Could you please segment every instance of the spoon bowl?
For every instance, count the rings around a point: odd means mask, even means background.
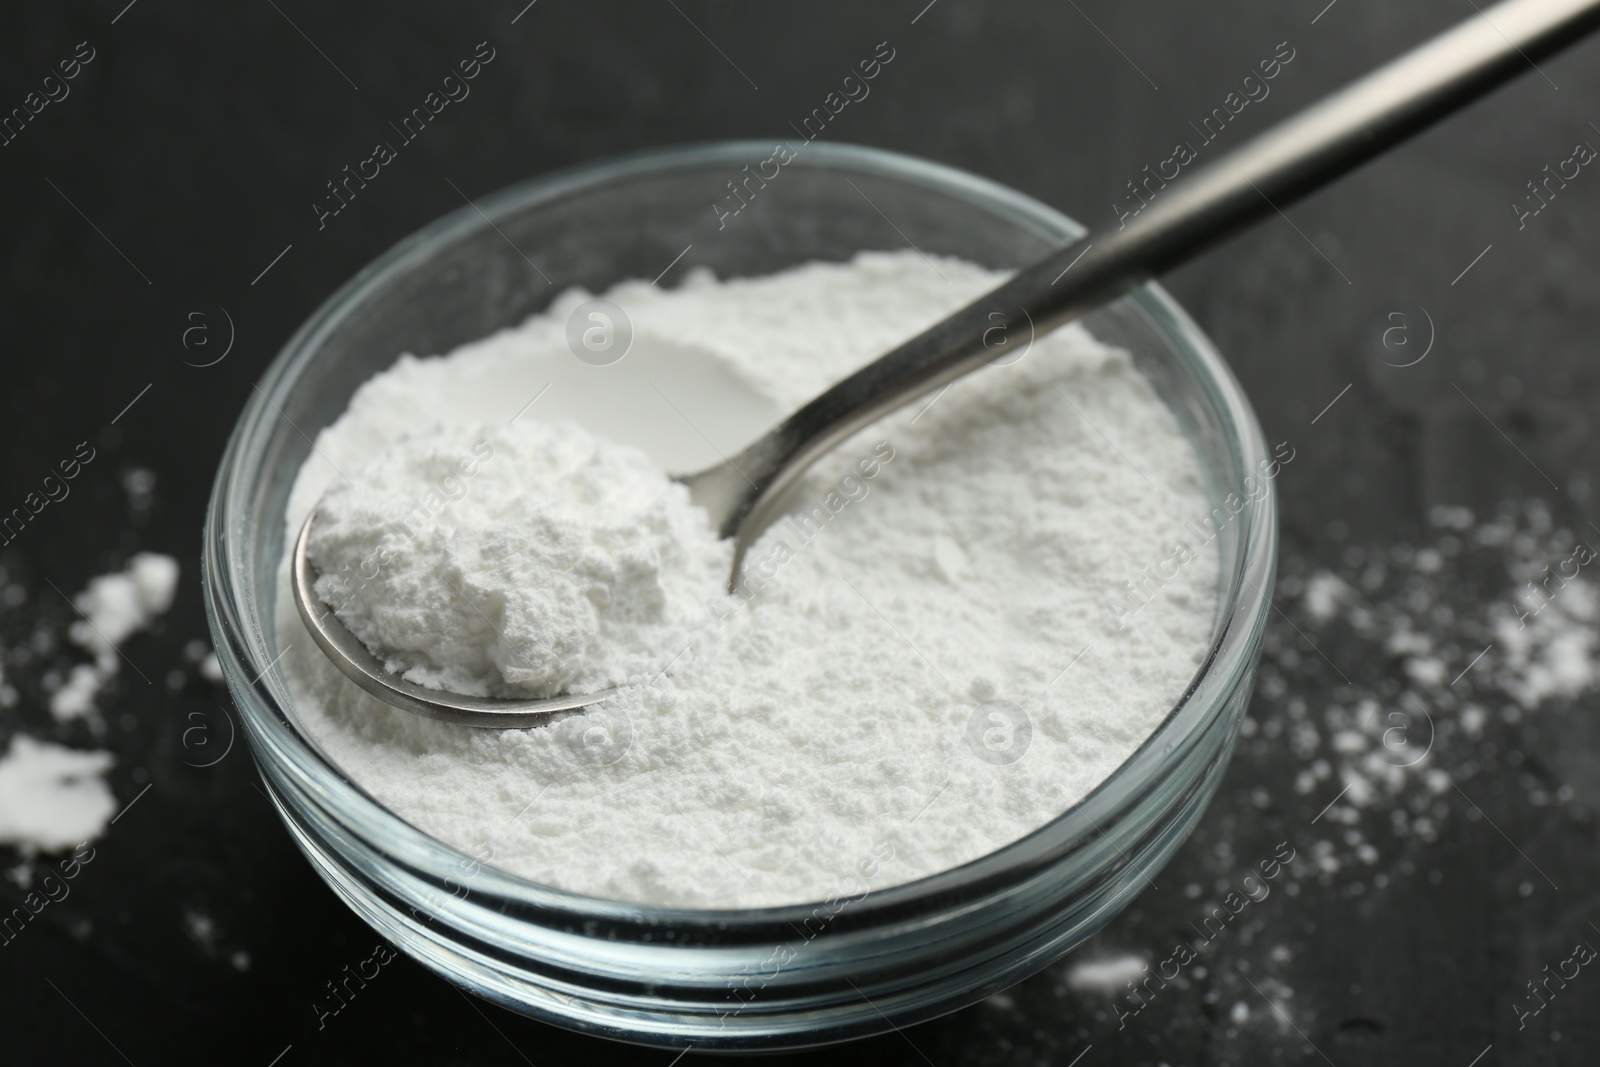
[[[562,694],[545,698],[499,698],[470,696],[421,686],[393,672],[352,633],[315,591],[316,568],[309,558],[308,547],[316,512],[314,508],[300,528],[293,550],[290,579],[296,611],[317,645],[336,667],[363,690],[392,706],[437,720],[475,727],[507,729],[539,725],[553,713],[574,710],[602,701],[617,691],[613,688],[585,694]]]

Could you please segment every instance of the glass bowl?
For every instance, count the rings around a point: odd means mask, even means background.
[[[671,909],[593,898],[530,882],[490,867],[412,827],[355,784],[298,725],[286,685],[276,672],[275,590],[289,489],[316,433],[343,412],[355,388],[404,352],[441,353],[525,319],[570,284],[601,293],[620,280],[653,277],[692,243],[692,264],[710,266],[719,277],[765,274],[810,260],[844,260],[860,249],[916,249],[957,256],[991,268],[1017,268],[1079,236],[1083,228],[1045,205],[984,179],[911,157],[849,146],[802,142],[747,203],[731,199],[729,183],[771,168],[772,142],[741,142],[677,149],[602,162],[516,185],[439,219],[390,250],[335,293],[290,340],[263,377],[233,432],[214,485],[203,544],[207,611],[219,658],[266,786],[297,844],[333,890],[383,937],[454,984],[515,1011],[574,1030],[670,1048],[779,1049],[840,1041],[918,1022],[976,1001],[1048,965],[1101,928],[1143,888],[1193,828],[1222,776],[1252,687],[1276,566],[1276,513],[1263,434],[1240,388],[1210,341],[1158,285],[1146,285],[1085,321],[1095,336],[1131,351],[1196,447],[1217,507],[1232,493],[1251,502],[1220,529],[1220,603],[1209,652],[1186,693],[1150,738],[1081,803],[1022,839],[954,870],[840,901],[743,910]]]

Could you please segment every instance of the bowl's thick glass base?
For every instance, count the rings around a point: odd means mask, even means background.
[[[1173,766],[1160,806],[1094,835],[1073,864],[1058,864],[960,907],[857,933],[832,936],[853,904],[847,900],[832,923],[800,921],[768,941],[741,939],[738,945],[698,945],[670,937],[633,947],[626,965],[603,977],[593,969],[573,971],[554,962],[571,951],[582,958],[583,929],[549,930],[519,920],[513,903],[473,890],[467,881],[439,885],[339,830],[338,821],[307,795],[285,796],[285,784],[265,775],[280,813],[314,868],[348,905],[388,940],[447,980],[504,1007],[558,1026],[636,1043],[704,1051],[797,1048],[858,1038],[921,1022],[975,1002],[1046,967],[1100,930],[1152,881],[1197,823],[1226,768],[1233,732],[1250,688],[1241,688],[1240,709],[1215,723],[1222,736],[1192,755],[1203,767]]]

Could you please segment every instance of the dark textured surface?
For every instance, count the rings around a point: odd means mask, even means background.
[[[85,438],[101,450],[68,499],[47,508],[0,557],[30,599],[0,617],[0,646],[20,648],[36,625],[60,632],[71,615],[63,596],[144,548],[183,560],[179,601],[155,633],[130,640],[100,740],[48,721],[38,663],[7,668],[23,699],[0,728],[114,749],[119,803],[154,785],[105,837],[71,895],[0,951],[0,1058],[7,1062],[258,1063],[295,1062],[670,1063],[674,1054],[590,1042],[469,1000],[402,960],[319,1031],[311,1005],[328,979],[370,955],[375,938],[316,878],[277,823],[242,747],[206,770],[185,766],[184,728],[226,700],[183,662],[184,643],[206,632],[198,589],[199,528],[218,454],[253,381],[289,333],[330,291],[397,239],[476,194],[561,166],[655,145],[783,135],[885,38],[898,56],[828,136],[913,153],[993,177],[1095,224],[1120,190],[1286,40],[1296,59],[1219,139],[1220,149],[1472,10],[1461,2],[1261,0],[980,4],[971,0],[782,7],[705,2],[588,6],[557,0],[472,5],[251,3],[211,5],[106,0],[11,12],[0,35],[0,108],[11,109],[84,39],[96,58],[0,155],[3,257],[0,506],[12,507]],[[1589,425],[1600,395],[1591,357],[1600,320],[1600,174],[1588,167],[1520,232],[1509,204],[1542,169],[1600,133],[1600,43],[1591,41],[1349,179],[1177,273],[1169,285],[1232,360],[1272,440],[1292,441],[1299,457],[1279,481],[1286,575],[1347,563],[1349,548],[1424,539],[1428,505],[1539,498],[1581,530],[1597,445]],[[1590,1063],[1600,1052],[1593,1005],[1600,980],[1585,973],[1521,1030],[1513,1006],[1525,983],[1596,931],[1597,701],[1581,698],[1493,735],[1433,842],[1385,843],[1377,863],[1261,900],[1191,973],[1119,1030],[1110,1000],[1068,989],[1061,964],[994,1000],[909,1031],[822,1053],[834,1063]],[[1162,958],[1192,920],[1285,838],[1308,851],[1331,785],[1301,796],[1290,787],[1303,762],[1263,736],[1244,745],[1200,830],[1150,891],[1082,952]],[[311,204],[333,178],[486,38],[499,51],[466,100],[453,105],[320,232]],[[1340,697],[1343,673],[1383,672],[1365,643],[1332,632],[1294,661],[1290,689],[1315,704]],[[1382,365],[1367,339],[1400,300],[1422,305],[1438,329],[1430,358],[1402,371]],[[231,353],[215,367],[179,344],[188,311],[224,307],[238,331]],[[132,510],[120,480],[133,467],[156,472],[154,503]],[[1448,593],[1462,609],[1501,590],[1464,572]],[[1276,664],[1301,639],[1281,605]],[[1279,1019],[1244,979],[1280,993],[1292,1022]]]

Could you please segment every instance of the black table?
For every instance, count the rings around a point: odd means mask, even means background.
[[[5,279],[0,506],[18,502],[82,440],[99,450],[73,490],[0,551],[0,564],[27,599],[0,609],[0,646],[21,702],[0,714],[0,740],[15,731],[115,750],[114,793],[138,801],[109,831],[72,893],[0,951],[0,1044],[5,1062],[464,1063],[670,1063],[674,1054],[585,1040],[470,1000],[405,960],[320,1029],[311,1003],[344,966],[367,958],[376,936],[335,899],[296,852],[261,792],[244,746],[199,769],[182,740],[197,715],[220,731],[226,698],[183,655],[205,631],[197,565],[201,517],[224,438],[262,369],[298,323],[358,267],[427,221],[475,196],[548,169],[646,147],[725,138],[782,136],[884,40],[897,57],[826,136],[917,154],[994,178],[1093,222],[1284,42],[1295,58],[1219,136],[1216,152],[1473,10],[1455,2],[1180,0],[982,5],[969,0],[770,8],[692,0],[653,4],[307,4],[303,0],[217,5],[97,0],[9,14],[0,41],[0,110],[23,107],[31,91],[61,96],[7,129],[0,157]],[[1078,954],[1001,996],[926,1025],[815,1055],[835,1063],[1581,1063],[1598,1055],[1600,1024],[1589,1014],[1600,980],[1585,973],[1518,1029],[1527,986],[1595,931],[1597,699],[1559,701],[1462,749],[1432,840],[1372,838],[1379,856],[1253,904],[1185,976],[1118,1029],[1128,1002],[1071,987],[1073,962],[1134,952],[1155,963],[1219,895],[1285,839],[1303,852],[1340,832],[1319,819],[1336,786],[1294,789],[1308,762],[1267,730],[1294,697],[1334,702],[1389,668],[1336,625],[1312,639],[1301,598],[1284,594],[1267,659],[1288,690],[1258,695],[1247,737],[1201,827],[1151,889]],[[1234,363],[1272,441],[1291,441],[1298,457],[1279,479],[1286,585],[1403,541],[1429,542],[1429,507],[1542,498],[1560,520],[1587,531],[1584,476],[1595,468],[1593,347],[1600,327],[1600,176],[1586,169],[1538,213],[1521,219],[1512,204],[1578,141],[1600,141],[1600,44],[1591,41],[1397,152],[1176,274],[1168,283]],[[64,647],[18,659],[37,627],[60,634],[72,614],[62,596],[144,548],[182,559],[179,601],[156,629],[124,646],[130,663],[105,695],[107,735],[50,723],[43,673],[75,661]],[[497,52],[491,67],[338,216],[319,220],[324,188],[484,40]],[[1371,342],[1397,308],[1432,321],[1434,348],[1420,365],[1397,370]],[[1464,610],[1503,590],[1464,581],[1452,594]],[[133,470],[156,474],[148,501],[127,490]],[[76,78],[43,81],[77,56]],[[0,881],[6,910],[21,893]]]

